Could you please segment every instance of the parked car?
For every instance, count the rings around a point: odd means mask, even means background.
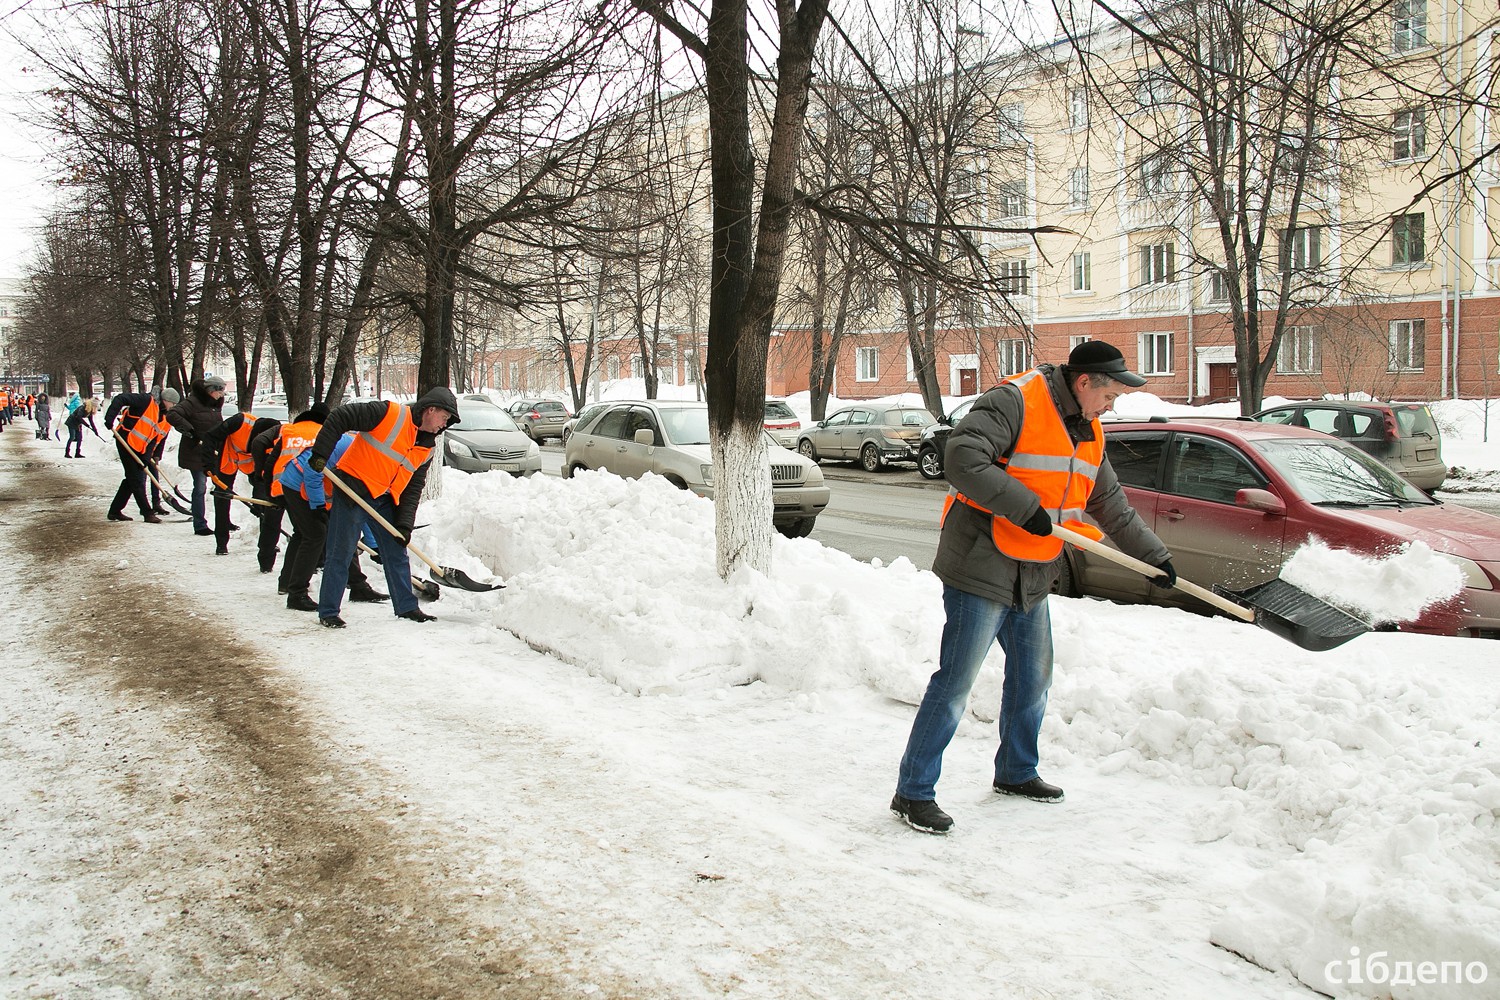
[[[607,404],[603,402],[596,402],[584,406],[564,423],[562,431],[561,441],[565,446],[575,427],[586,423],[603,410]]]
[[[866,471],[876,472],[892,462],[916,462],[922,429],[936,421],[931,413],[922,408],[866,404],[860,404],[843,409],[803,430],[798,438],[797,451],[810,460],[857,460]]]
[[[540,445],[553,436],[561,440],[563,426],[571,415],[567,408],[560,402],[553,400],[533,398],[513,401],[506,409],[523,431]]]
[[[509,414],[491,401],[465,396],[458,400],[460,422],[442,433],[442,460],[445,465],[470,473],[502,471],[517,477],[531,476],[542,470],[539,444],[524,433]]]
[[[599,413],[573,429],[565,446],[563,476],[568,479],[581,470],[605,470],[626,478],[638,478],[650,472],[662,476],[678,487],[712,499],[714,492],[707,405],[695,401],[618,401],[604,404]],[[768,435],[773,493],[773,524],[786,537],[803,537],[811,532],[816,518],[832,496],[816,463],[777,445]]]
[[[764,416],[763,425],[765,429],[780,446],[796,450],[798,434],[801,428],[801,422],[794,412],[784,400],[776,399],[766,399],[764,406]]]
[[[1440,432],[1428,407],[1421,403],[1392,403],[1319,400],[1293,403],[1267,408],[1253,415],[1257,421],[1310,428],[1345,440],[1383,462],[1418,487],[1431,493],[1439,488],[1446,478],[1447,468],[1441,456]]]
[[[951,412],[922,430],[918,451],[917,464],[918,470],[925,479],[934,480],[944,478],[943,466],[946,443],[949,433],[968,412],[978,396],[960,402]]]
[[[1243,590],[1273,579],[1297,549],[1314,537],[1333,547],[1379,557],[1418,540],[1453,560],[1463,570],[1467,585],[1460,595],[1397,627],[1401,631],[1500,638],[1500,517],[1436,501],[1361,450],[1344,441],[1308,429],[1229,418],[1157,419],[1106,423],[1106,451],[1132,505],[1168,546],[1178,575],[1201,585]],[[1175,605],[1208,612],[1208,607],[1180,591],[1156,588],[1140,575],[1069,547],[1059,592],[1128,602]]]

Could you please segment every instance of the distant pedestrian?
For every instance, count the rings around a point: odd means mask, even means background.
[[[50,399],[46,393],[41,393],[36,397],[35,408],[35,420],[37,424],[37,439],[48,439],[51,433],[51,416]]]
[[[86,405],[81,400],[78,405],[73,407],[64,421],[68,436],[65,446],[65,457],[74,458],[82,458],[82,432],[84,424],[88,425],[91,431],[98,437],[98,431],[93,419],[94,411],[93,401],[91,399]]]

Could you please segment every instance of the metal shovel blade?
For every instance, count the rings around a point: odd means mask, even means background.
[[[429,569],[429,575],[440,584],[472,592],[481,593],[488,592],[505,588],[503,583],[484,584],[473,579],[462,571],[452,567],[441,567],[441,569]]]
[[[1235,591],[1215,585],[1214,591],[1252,609],[1255,613],[1255,624],[1309,651],[1324,651],[1332,649],[1372,629],[1369,624],[1279,578],[1274,579],[1243,591]]]
[[[436,582],[425,580],[413,575],[411,579],[413,590],[419,598],[435,601],[441,598],[441,588]]]

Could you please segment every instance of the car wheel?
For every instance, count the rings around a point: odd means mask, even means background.
[[[664,476],[668,482],[675,487],[681,490],[689,489],[686,483],[682,478],[675,475]]]
[[[944,475],[942,457],[934,446],[924,446],[919,453],[917,465],[920,473],[925,478],[931,480],[942,479]]]
[[[575,473],[581,471],[587,471],[587,466],[581,463],[575,463],[563,466],[563,478],[572,478]]]
[[[800,454],[811,461],[816,463],[818,459],[817,453],[815,447],[810,439],[802,439],[798,444],[797,449]]]
[[[523,424],[521,428],[523,432],[526,436],[534,441],[537,441],[532,429],[529,425]],[[537,443],[540,444],[539,440]]]
[[[1059,576],[1052,588],[1051,593],[1066,597],[1076,597],[1080,596],[1078,592],[1071,563],[1067,557],[1063,556],[1059,561]]]
[[[815,517],[807,517],[775,526],[778,531],[787,538],[800,538],[808,536],[813,529],[815,522]]]
[[[865,445],[860,451],[860,464],[864,470],[871,473],[880,471],[885,468],[885,463],[877,446],[871,443]]]

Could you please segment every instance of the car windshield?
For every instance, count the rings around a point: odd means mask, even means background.
[[[706,407],[696,408],[661,408],[660,414],[666,439],[676,445],[702,445],[709,444],[708,414]]]
[[[460,403],[460,423],[452,429],[462,432],[487,430],[508,431],[515,431],[519,429],[510,415],[496,406],[481,404],[469,406]]]
[[[779,401],[767,401],[764,405],[764,420],[782,420],[795,419],[795,414],[785,402]]]
[[[1297,490],[1311,504],[1327,506],[1381,506],[1430,505],[1435,502],[1384,465],[1357,449],[1336,440],[1321,441],[1304,438],[1284,438],[1255,442],[1255,447]]]
[[[926,409],[894,409],[885,411],[884,418],[884,423],[890,425],[924,427],[935,422],[935,418]]]

